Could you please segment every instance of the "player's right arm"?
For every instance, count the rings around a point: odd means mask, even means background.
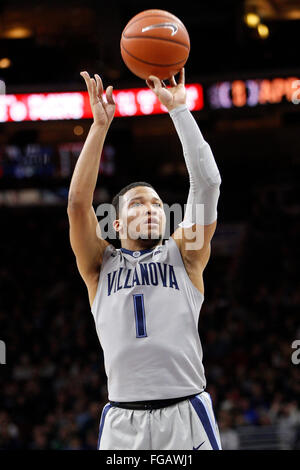
[[[197,289],[204,294],[203,272],[209,260],[211,249],[211,240],[215,232],[217,221],[217,205],[220,191],[221,177],[209,144],[205,140],[194,118],[187,107],[186,98],[184,69],[181,69],[178,85],[172,76],[170,80],[171,88],[166,88],[165,84],[157,77],[151,75],[146,82],[158,97],[162,104],[167,107],[183,147],[183,152],[190,180],[190,187],[184,219],[172,235],[181,253],[188,275]],[[198,209],[203,208],[203,212]]]
[[[112,93],[112,88],[110,85],[106,91],[106,96],[107,102],[104,101],[103,94],[103,87],[101,79],[98,75],[94,75],[96,79],[90,78],[88,72],[81,72],[87,86],[94,120],[82,150],[75,167],[70,186],[68,200],[68,214],[70,229],[70,243],[76,258],[78,269],[87,287],[91,306],[95,296],[98,282],[101,263],[103,254],[109,243],[97,235],[97,229],[98,221],[92,203],[98,175],[101,155],[107,132],[114,116],[115,108],[115,104]]]

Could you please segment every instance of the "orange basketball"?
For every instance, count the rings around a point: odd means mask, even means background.
[[[127,67],[137,76],[143,79],[147,79],[150,75],[154,75],[163,80],[178,73],[180,69],[184,66],[188,58],[190,49],[190,41],[188,33],[183,23],[175,15],[163,10],[154,9],[143,11],[132,18],[123,30],[120,44],[122,57]]]

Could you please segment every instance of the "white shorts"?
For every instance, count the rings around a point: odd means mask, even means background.
[[[192,398],[187,399],[166,407],[152,410],[134,410],[119,408],[107,402],[102,411],[99,429],[98,450],[221,450],[221,444],[219,432],[214,413],[210,395],[204,391]]]

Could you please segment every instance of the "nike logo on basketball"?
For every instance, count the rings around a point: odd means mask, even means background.
[[[168,28],[172,30],[172,32],[171,36],[175,35],[176,34],[178,30],[178,26],[176,24],[172,23],[158,23],[160,24],[156,24],[148,26],[142,29],[142,32],[144,32],[155,29],[160,28]]]
[[[204,440],[201,444],[200,443],[198,447],[193,447],[193,450],[197,450],[203,445],[205,441]]]

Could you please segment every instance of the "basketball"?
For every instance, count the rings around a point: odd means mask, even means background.
[[[190,50],[190,41],[188,32],[184,25],[175,15],[163,10],[154,9],[143,11],[132,18],[123,30],[120,44],[122,57],[126,65],[131,72],[142,79],[147,79],[150,75],[154,75],[163,80],[177,74],[185,64],[188,58]]]

